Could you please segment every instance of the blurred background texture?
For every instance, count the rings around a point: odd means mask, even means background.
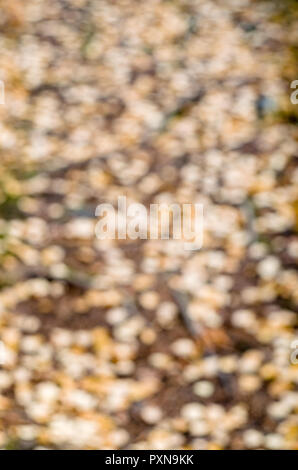
[[[0,328],[2,356],[0,371],[0,448],[11,449],[298,449],[297,332],[298,278],[298,158],[297,135],[298,104],[291,103],[291,82],[298,80],[297,1],[202,0],[0,0],[0,79],[4,85],[5,103],[0,104]],[[132,203],[203,203],[205,216],[204,245],[200,251],[184,251],[179,240],[98,240],[94,234],[96,206],[104,201],[114,204],[122,194]]]

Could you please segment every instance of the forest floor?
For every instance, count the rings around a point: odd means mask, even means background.
[[[5,105],[0,105],[0,336],[5,354],[0,372],[0,448],[11,449],[298,449],[297,337],[298,274],[298,164],[297,131],[298,105],[292,104],[290,83],[297,79],[297,3],[286,0],[279,9],[275,2],[246,0],[201,1],[80,0],[0,1],[0,77],[5,86]],[[204,242],[201,251],[185,251],[180,240],[97,240],[95,209],[102,202],[114,203],[124,194],[131,203],[202,203],[204,207]]]

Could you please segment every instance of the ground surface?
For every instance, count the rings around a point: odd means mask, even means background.
[[[296,79],[297,29],[292,2],[286,2],[282,12],[272,2],[234,1],[159,1],[13,0],[1,2],[0,69],[6,92],[6,105],[1,105],[0,192],[0,337],[7,353],[0,374],[0,444],[2,448],[115,449],[182,449],[298,448],[297,397],[297,370],[293,342],[297,336],[298,277],[296,270],[298,254],[298,227],[297,111],[290,101],[290,82]],[[99,241],[94,234],[96,206],[103,201],[115,203],[121,194],[136,202],[201,202],[205,207],[204,247],[198,252],[184,251],[181,241]]]

